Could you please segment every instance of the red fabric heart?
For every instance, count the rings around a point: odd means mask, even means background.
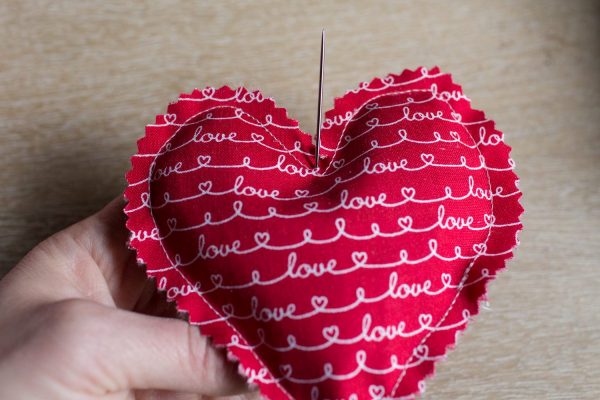
[[[367,399],[402,398],[424,390],[424,381],[478,309],[478,301],[485,296],[486,285],[511,255],[521,228],[518,180],[502,135],[480,111],[472,110],[460,87],[438,69],[420,69],[367,82],[335,101],[334,109],[324,115],[320,168],[314,168],[314,147],[309,136],[270,99],[244,89],[208,88],[183,95],[145,131],[127,177],[127,225],[132,233],[130,243],[159,287],[218,346],[227,346],[229,357],[240,361],[240,371],[270,399]]]

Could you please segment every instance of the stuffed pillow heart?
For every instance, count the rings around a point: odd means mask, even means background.
[[[502,135],[482,112],[472,110],[460,87],[438,69],[421,69],[366,82],[335,101],[334,109],[326,113],[321,135],[321,159],[315,168],[312,139],[270,99],[244,89],[208,88],[183,95],[147,128],[127,177],[127,226],[131,232],[130,244],[157,285],[216,346],[227,347],[229,357],[239,361],[240,371],[270,399],[385,399],[409,397],[424,390],[424,381],[478,310],[478,302],[485,296],[486,285],[512,254],[521,226],[518,181]]]

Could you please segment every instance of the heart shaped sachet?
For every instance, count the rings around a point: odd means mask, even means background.
[[[229,357],[240,361],[240,370],[269,399],[379,399],[402,398],[424,390],[424,381],[478,309],[478,302],[485,294],[486,286],[516,247],[522,209],[514,166],[502,135],[482,112],[473,110],[459,87],[437,69],[419,69],[365,83],[335,101],[334,109],[326,113],[321,135],[321,160],[315,169],[312,139],[271,100],[247,89],[208,88],[183,95],[147,129],[132,160],[126,192],[130,244],[157,284],[217,346],[227,346]]]

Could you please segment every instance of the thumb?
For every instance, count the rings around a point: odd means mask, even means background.
[[[236,394],[249,390],[243,379],[237,371],[237,364],[227,361],[223,353],[211,345],[208,338],[200,334],[199,329],[181,320],[149,316],[128,311],[112,308],[95,303],[88,303],[93,307],[98,309],[86,315],[93,315],[93,326],[103,334],[94,334],[93,338],[97,343],[92,345],[92,352],[98,362],[108,368],[99,368],[105,374],[99,382],[105,382],[105,390],[113,392],[130,389],[154,389],[196,393],[211,396],[220,396]]]

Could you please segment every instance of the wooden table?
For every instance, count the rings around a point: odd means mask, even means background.
[[[505,133],[518,166],[525,208],[523,242],[509,268],[491,287],[491,308],[479,316],[446,362],[440,363],[436,379],[429,380],[427,399],[569,399],[600,399],[600,3],[591,1],[415,2],[357,2],[263,3],[133,2],[22,1],[2,2],[0,14],[0,273],[6,273],[38,240],[96,210],[122,191],[130,156],[143,129],[178,93],[207,85],[230,84],[258,88],[287,108],[306,131],[314,130],[320,28],[325,27],[328,34],[325,97],[326,110],[335,98],[361,81],[418,66],[440,65],[462,83],[475,108],[484,109]]]

